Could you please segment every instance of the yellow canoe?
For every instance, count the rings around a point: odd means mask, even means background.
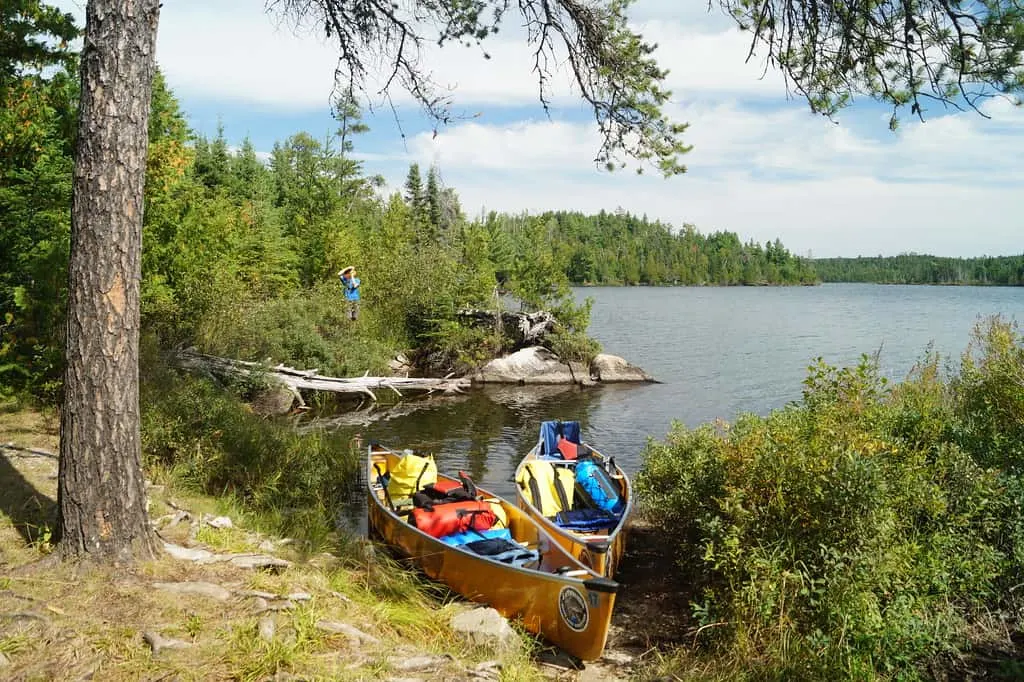
[[[525,549],[538,551],[538,559],[520,567],[477,554],[463,546],[452,546],[411,525],[407,510],[393,508],[384,480],[402,457],[400,453],[373,443],[368,452],[368,510],[370,530],[413,561],[430,577],[443,583],[470,600],[488,604],[508,618],[518,619],[526,630],[540,636],[581,660],[594,660],[601,656],[606,641],[618,585],[578,562],[515,505],[478,488],[479,499],[501,504],[513,540]],[[451,477],[438,474],[438,481],[454,481]]]
[[[584,459],[590,459],[608,474],[607,478],[617,490],[617,494],[622,501],[622,511],[617,515],[609,515],[601,526],[590,525],[587,529],[576,529],[559,525],[557,516],[546,516],[534,503],[526,473],[531,462],[540,460],[556,468],[574,469],[579,460],[567,460],[559,457],[539,454],[546,448],[543,435],[518,465],[515,473],[517,505],[532,518],[568,552],[584,565],[592,568],[595,572],[608,578],[612,578],[625,551],[626,543],[626,527],[633,505],[630,480],[623,470],[611,459],[606,457],[593,447],[583,442],[581,450],[588,453]],[[573,509],[587,508],[591,506],[577,486],[573,500]]]

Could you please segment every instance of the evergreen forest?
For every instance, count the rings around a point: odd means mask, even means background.
[[[938,257],[920,254],[902,254],[894,257],[882,257],[830,258],[813,260],[813,265],[818,277],[825,282],[865,282],[895,284],[985,285],[1012,286],[1024,286],[1024,255],[1014,256],[967,258]]]

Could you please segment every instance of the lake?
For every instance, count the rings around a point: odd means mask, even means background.
[[[630,474],[636,472],[647,437],[662,438],[676,419],[691,427],[720,417],[730,421],[741,412],[765,414],[799,398],[808,365],[819,356],[834,365],[855,365],[861,354],[878,352],[883,373],[892,379],[901,380],[930,345],[956,360],[968,344],[972,327],[980,317],[996,314],[1024,322],[1024,288],[903,286],[860,284],[829,284],[813,287],[654,288],[644,287],[600,287],[575,289],[576,296],[594,298],[590,332],[606,350],[644,368],[662,383],[646,385],[610,385],[584,389],[573,387],[490,387],[462,396],[440,399],[432,407],[366,425],[363,436],[392,446],[434,452],[442,471],[466,470],[481,484],[502,495],[514,497],[513,468],[536,440],[540,421],[554,418],[580,420],[586,440],[617,459]]]

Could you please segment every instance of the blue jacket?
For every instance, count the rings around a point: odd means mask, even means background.
[[[345,299],[351,301],[356,301],[360,300],[360,294],[359,289],[360,283],[360,279],[357,277],[352,278],[341,276],[340,279],[345,292]]]

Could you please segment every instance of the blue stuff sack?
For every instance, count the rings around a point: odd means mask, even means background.
[[[576,482],[590,498],[598,508],[610,513],[618,515],[623,512],[625,505],[619,494],[618,487],[603,468],[590,459],[580,460],[576,465]]]
[[[618,517],[602,509],[575,509],[561,512],[556,513],[555,522],[558,526],[567,530],[578,531],[594,531],[612,528],[618,523]]]
[[[475,530],[464,531],[443,536],[438,539],[449,545],[458,546],[483,539],[501,538],[512,541],[511,531],[507,528],[493,528],[491,529],[479,531]]]

